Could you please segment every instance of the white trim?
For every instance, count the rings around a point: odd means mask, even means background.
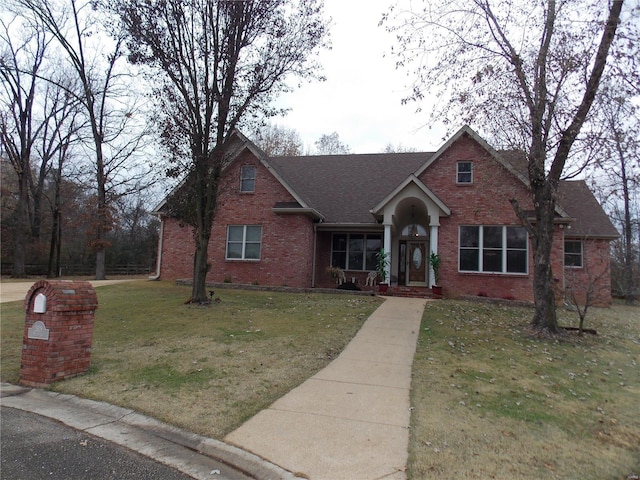
[[[416,175],[411,174],[399,185],[370,211],[374,215],[379,215],[389,202],[400,194],[405,188],[411,184],[413,184],[419,188],[425,195],[431,201],[440,209],[444,216],[448,216],[451,215],[451,210],[422,182],[418,179]]]
[[[429,256],[431,253],[438,254],[438,233],[439,229],[438,225],[430,225],[430,251]],[[432,268],[430,265],[429,270],[429,285],[435,285],[435,276]],[[431,262],[428,263],[431,265]]]
[[[385,269],[386,273],[387,283],[390,284],[391,282],[391,275],[392,255],[391,232],[391,225],[385,223],[384,227],[383,248],[385,252],[389,255],[388,258],[388,262]]]
[[[231,224],[227,226],[227,231],[225,247],[225,261],[241,261],[256,262],[261,260],[263,231],[262,225],[258,224]],[[242,253],[240,258],[234,257],[229,257],[229,243],[230,245],[229,235],[231,227],[242,227],[243,229],[241,245],[242,247]],[[247,240],[247,233],[248,227],[260,227],[260,241],[258,242],[253,241],[249,242]],[[253,245],[258,244],[259,246],[259,252],[257,258],[252,257],[247,259],[246,252],[247,242]],[[239,241],[233,241],[234,244],[239,244]]]
[[[272,207],[272,211],[277,214],[302,214],[307,215],[315,219],[322,221],[325,217],[315,209],[311,208],[295,207]]]
[[[584,240],[579,238],[565,238],[563,242],[563,260],[564,268],[575,269],[580,269],[584,268]],[[580,244],[580,265],[566,265],[566,256],[567,255],[566,248],[566,242],[576,242]],[[577,253],[570,253],[570,255],[577,256]]]

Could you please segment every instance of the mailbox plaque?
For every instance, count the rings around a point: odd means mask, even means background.
[[[32,327],[28,328],[28,338],[33,339],[49,340],[49,329],[46,328],[45,324],[41,321],[36,321]]]

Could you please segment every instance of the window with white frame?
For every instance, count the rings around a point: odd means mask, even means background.
[[[346,270],[350,270],[371,271],[376,269],[377,260],[376,255],[382,247],[382,238],[381,234],[375,234],[335,233],[332,237],[331,265]]]
[[[262,225],[229,225],[227,229],[227,238],[226,259],[231,260],[259,260],[261,252],[261,241]]]
[[[528,238],[526,230],[522,227],[514,226],[459,226],[459,271],[464,272],[506,273],[523,274],[528,273]]]
[[[580,240],[565,240],[564,245],[564,261],[565,267],[570,267],[579,268],[583,267],[583,242]]]
[[[457,163],[457,174],[456,183],[461,184],[469,184],[473,183],[473,170],[471,161],[461,161]]]
[[[256,171],[256,167],[252,165],[245,165],[241,167],[240,190],[242,192],[249,193],[254,192],[255,186]]]

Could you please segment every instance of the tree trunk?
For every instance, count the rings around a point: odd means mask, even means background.
[[[104,163],[102,145],[101,141],[96,140],[95,144],[96,148],[96,157],[97,161],[96,165],[97,177],[97,214],[96,237],[94,245],[96,255],[95,259],[96,263],[95,280],[106,280],[106,253],[107,243],[104,239],[105,233],[109,231],[111,227],[110,217],[108,208],[106,190],[106,176],[104,172]],[[102,138],[97,133],[95,138]]]
[[[633,272],[634,252],[632,242],[632,225],[630,207],[630,196],[628,180],[626,173],[626,166],[622,152],[620,152],[621,164],[621,176],[623,192],[624,212],[624,238],[625,244],[624,267],[624,282],[625,304],[632,305],[636,299],[636,292]]]
[[[557,333],[558,329],[553,271],[551,263],[551,255],[553,244],[555,201],[549,184],[545,184],[534,192],[534,202],[539,206],[536,210],[536,219],[534,241],[534,282],[533,289],[535,310],[532,325],[538,330],[544,330],[550,333]]]
[[[58,206],[58,192],[56,192],[56,205],[54,209],[50,243],[50,248],[49,252],[47,276],[49,278],[58,278],[59,265],[56,260],[57,258],[57,252],[59,252],[59,248],[60,236],[59,238],[60,228],[59,224],[60,220],[60,214]]]
[[[195,247],[192,292],[191,303],[203,303],[208,301],[206,289],[206,279],[210,266],[208,262],[208,246],[216,210],[219,182],[222,169],[222,158],[223,140],[219,141],[211,154],[199,153],[199,160],[196,164],[196,214]]]
[[[200,303],[207,302],[208,300],[206,289],[206,279],[210,266],[208,263],[208,246],[210,235],[210,228],[209,233],[205,232],[198,232],[195,240],[196,242],[196,249],[194,257],[194,269],[192,289],[191,302],[194,303]]]
[[[28,218],[28,200],[27,179],[26,172],[19,176],[20,181],[18,202],[16,211],[17,215],[14,243],[14,249],[12,273],[12,278],[26,278],[26,271],[25,260],[26,262],[25,246],[28,236],[29,221]]]
[[[95,280],[106,280],[106,264],[105,260],[106,256],[106,249],[103,247],[96,250],[96,261]]]

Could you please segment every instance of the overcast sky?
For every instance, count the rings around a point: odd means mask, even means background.
[[[393,58],[383,56],[389,53],[394,37],[378,25],[382,15],[392,5],[392,0],[325,0],[325,15],[332,18],[331,33],[332,50],[322,52],[320,59],[327,80],[306,85],[292,93],[282,97],[279,102],[292,109],[286,117],[274,119],[273,123],[296,129],[300,134],[307,150],[323,134],[338,133],[341,141],[349,146],[352,153],[376,153],[381,151],[390,143],[395,146],[411,147],[421,151],[435,151],[442,143],[442,130],[430,130],[424,126],[428,120],[429,105],[423,104],[423,113],[415,114],[416,104],[401,105],[401,100],[407,93],[408,80],[405,71],[396,70]]]

